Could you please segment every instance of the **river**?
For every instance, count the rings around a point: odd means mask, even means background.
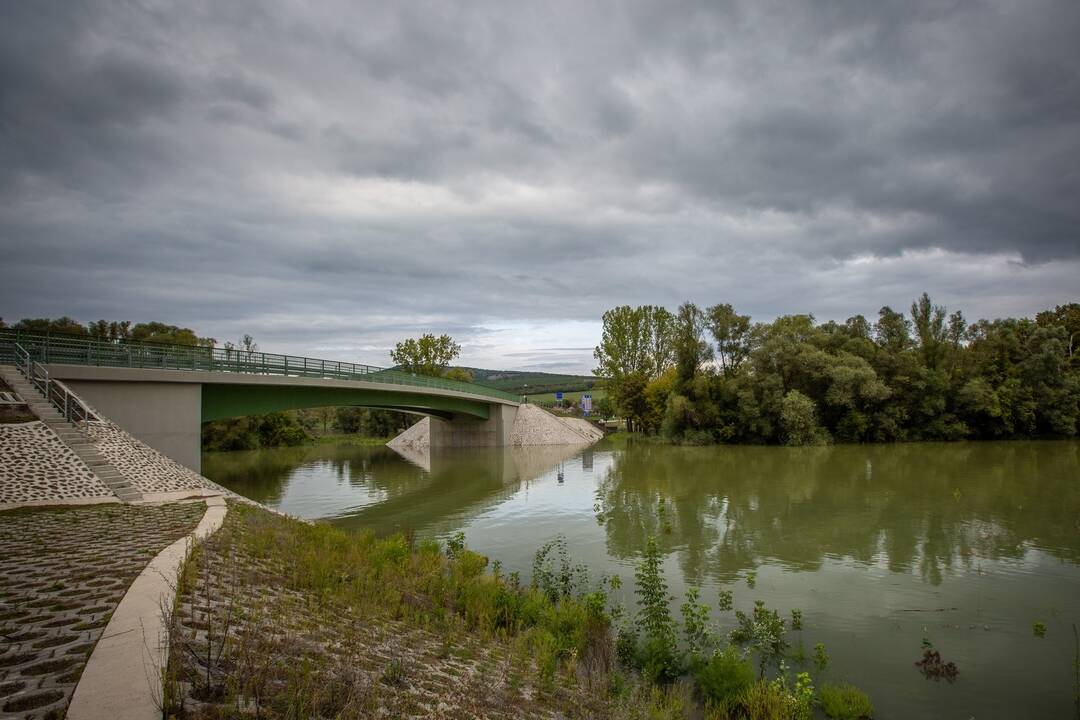
[[[817,683],[846,679],[871,694],[879,718],[1059,718],[1072,717],[1074,642],[1072,623],[1080,624],[1080,441],[839,446],[800,449],[732,446],[685,448],[642,442],[603,442],[588,449],[545,448],[444,451],[408,460],[383,447],[327,446],[203,454],[203,474],[241,494],[297,516],[325,519],[344,528],[369,528],[380,534],[403,530],[441,538],[464,531],[469,546],[528,578],[536,548],[562,533],[575,560],[586,564],[594,580],[604,573],[621,575],[625,603],[632,604],[633,566],[649,535],[656,535],[666,555],[665,568],[676,618],[686,587],[696,584],[714,609],[719,588],[734,590],[736,608],[748,610],[757,598],[779,611],[802,610],[804,630],[789,635],[811,657],[814,644],[823,642],[831,659],[824,673],[807,664]],[[955,683],[924,679],[916,665],[924,636],[960,671]],[[720,628],[731,629],[734,617],[716,613]],[[1045,638],[1032,632],[1035,621],[1046,625]]]

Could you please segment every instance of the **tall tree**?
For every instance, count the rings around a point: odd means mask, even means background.
[[[880,347],[890,354],[896,355],[909,347],[910,343],[910,326],[902,313],[895,312],[889,306],[883,306],[879,312],[879,318],[874,329],[875,338]]]
[[[749,354],[751,347],[751,319],[749,315],[738,315],[730,304],[718,304],[707,309],[707,324],[716,344],[722,372],[727,376],[734,374]]]
[[[711,348],[703,337],[706,323],[704,313],[693,303],[688,301],[681,304],[676,315],[674,339],[674,352],[678,379],[681,385],[692,381],[703,363],[711,358]]]
[[[598,376],[611,378],[616,384],[622,377],[634,374],[641,374],[647,377],[651,375],[653,370],[650,354],[651,334],[647,314],[644,307],[632,308],[628,304],[605,311],[602,320],[602,335],[601,342],[594,350],[594,357],[598,362],[598,366],[594,372]]]
[[[674,346],[675,318],[670,311],[661,306],[644,306],[643,311],[649,334],[650,362],[649,374],[651,378],[656,378],[664,374],[674,363]]]
[[[924,366],[933,371],[938,368],[946,346],[947,335],[946,326],[946,307],[933,304],[925,291],[911,306],[911,316]]]
[[[398,343],[391,352],[391,359],[403,370],[411,373],[438,377],[443,375],[450,363],[460,355],[460,346],[448,335],[444,334],[437,337],[432,334],[425,334],[416,339],[410,338]]]

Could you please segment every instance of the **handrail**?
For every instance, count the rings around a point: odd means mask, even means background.
[[[4,346],[17,345],[31,348],[43,363],[91,365],[95,366],[192,370],[295,377],[315,377],[329,379],[359,380],[400,385],[435,388],[488,397],[507,402],[520,403],[519,396],[482,385],[416,374],[368,365],[235,349],[171,345],[128,341],[112,342],[69,336],[31,334],[8,330],[0,330],[0,362],[5,355]]]
[[[48,402],[61,412],[65,420],[78,428],[81,421],[83,434],[88,433],[89,421],[98,419],[88,406],[63,383],[50,377],[48,370],[40,363],[34,360],[30,352],[18,343],[14,343],[15,364],[31,384],[42,393]]]

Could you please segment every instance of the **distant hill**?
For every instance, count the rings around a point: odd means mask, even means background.
[[[531,394],[561,391],[582,391],[591,389],[601,378],[590,375],[572,375],[525,371],[493,370],[467,367],[463,368],[473,374],[474,382],[515,394]]]

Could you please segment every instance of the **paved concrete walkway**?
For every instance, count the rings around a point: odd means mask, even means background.
[[[192,534],[175,542],[157,555],[135,580],[116,609],[88,661],[66,714],[70,720],[152,720],[161,716],[162,670],[167,662],[168,640],[162,612],[162,606],[172,607],[180,569],[190,550],[193,539],[202,539],[216,531],[223,523],[227,509],[223,497],[206,498],[207,510],[198,526]]]

